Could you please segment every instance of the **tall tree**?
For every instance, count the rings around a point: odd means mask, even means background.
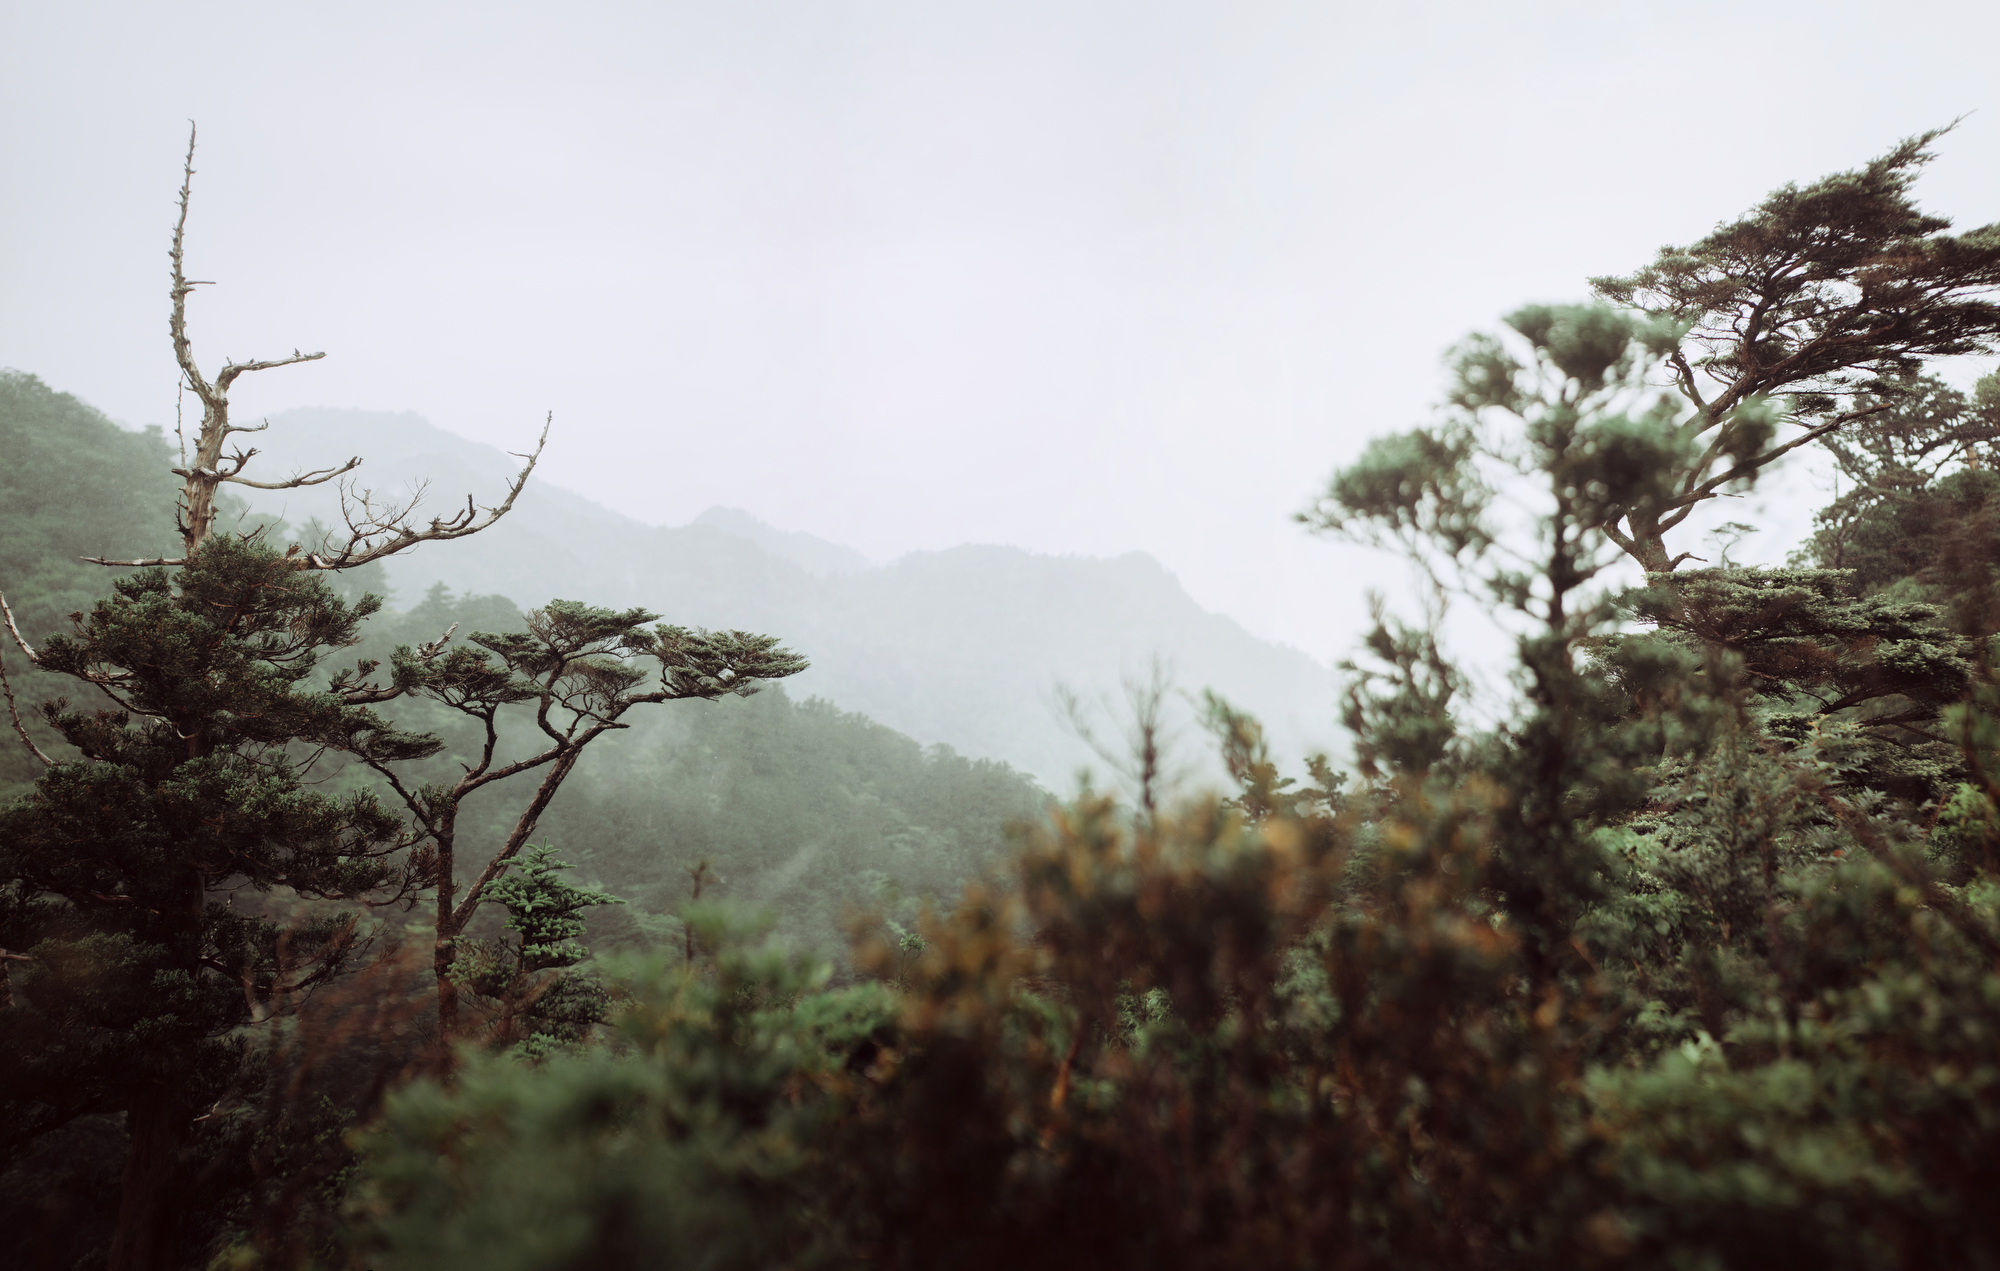
[[[9,633],[30,662],[108,698],[113,709],[73,709],[61,699],[43,713],[81,758],[59,763],[38,749],[16,715],[15,731],[47,769],[29,800],[11,810],[5,872],[10,947],[29,945],[19,998],[41,1022],[20,1032],[19,1062],[56,1076],[97,1074],[40,1107],[24,1130],[89,1111],[124,1110],[130,1142],[110,1263],[114,1271],[161,1266],[170,1257],[176,1198],[201,1093],[217,1089],[219,1042],[244,1018],[230,1002],[290,996],[284,978],[303,962],[313,975],[338,969],[351,925],[289,931],[235,914],[229,890],[243,885],[339,899],[407,893],[432,881],[436,857],[371,800],[329,801],[307,791],[293,748],[368,744],[372,752],[410,758],[436,751],[436,740],[400,732],[367,711],[407,687],[368,681],[368,664],[318,687],[310,681],[326,652],[353,643],[356,624],[381,603],[371,596],[347,607],[312,573],[363,566],[418,544],[473,534],[508,513],[541,453],[539,445],[496,506],[419,523],[414,501],[380,503],[366,491],[343,486],[346,532],[285,553],[215,532],[222,485],[284,490],[339,479],[361,461],[265,483],[243,476],[257,450],[223,451],[232,436],[267,428],[231,422],[229,390],[243,374],[319,359],[322,353],[227,363],[211,377],[199,367],[187,329],[187,297],[203,282],[186,277],[184,252],[196,140],[192,128],[171,244],[170,335],[185,386],[203,406],[191,453],[181,437],[178,557],[84,558],[95,564],[144,568],[38,652],[6,611]],[[442,640],[410,655],[414,666],[443,651]],[[68,1065],[77,1045],[102,1062]],[[400,866],[385,858],[415,847]]]
[[[1591,284],[1600,297],[1666,319],[1685,332],[1663,361],[1689,412],[1674,424],[1686,451],[1666,499],[1613,507],[1604,528],[1614,542],[1651,572],[1672,571],[1692,553],[1670,553],[1664,538],[1705,501],[1804,445],[1846,437],[1889,408],[1903,381],[1930,359],[1991,351],[2000,335],[2000,223],[1952,236],[1950,220],[1920,211],[1909,189],[1945,128],[1912,137],[1858,170],[1836,174],[1804,188],[1783,186],[1748,213],[1688,247],[1663,247],[1653,263],[1629,275],[1594,278]],[[1786,411],[1747,411],[1759,398],[1790,394]]]
[[[422,520],[415,500],[387,501],[343,484],[343,527],[282,551],[249,534],[216,533],[222,486],[283,490],[343,479],[361,460],[265,483],[243,475],[256,449],[224,450],[232,437],[267,427],[231,422],[229,390],[243,374],[319,359],[318,353],[226,364],[211,377],[197,363],[187,326],[184,244],[194,170],[191,132],[171,249],[170,333],[185,386],[202,404],[201,425],[175,468],[180,555],[86,561],[140,569],[62,635],[31,644],[0,595],[0,608],[15,644],[34,666],[79,683],[100,707],[49,702],[42,713],[78,758],[51,758],[14,715],[16,734],[44,769],[33,794],[0,815],[0,940],[12,972],[0,1072],[15,1113],[9,1129],[30,1136],[87,1113],[124,1112],[130,1139],[109,1263],[114,1271],[170,1266],[200,1109],[228,1091],[243,1050],[236,1030],[341,969],[357,937],[352,913],[281,922],[235,906],[238,892],[281,889],[304,901],[403,901],[443,880],[441,911],[461,929],[586,746],[637,703],[745,692],[756,677],[803,667],[768,637],[641,629],[655,616],[636,610],[620,616],[558,601],[518,636],[485,637],[482,650],[449,649],[449,636],[398,652],[386,681],[371,661],[327,677],[323,658],[355,642],[358,623],[381,606],[372,594],[349,605],[328,583],[329,571],[359,570],[416,545],[476,534],[510,512],[542,452],[540,443],[495,505]],[[314,762],[332,750],[387,766],[436,754],[437,739],[397,729],[372,709],[414,691],[490,706],[532,701],[551,746],[536,759],[495,768],[492,732],[477,774],[490,780],[542,767],[545,779],[523,829],[458,898],[450,827],[420,815],[414,830],[365,793],[338,799],[310,789]],[[662,681],[649,693],[626,659],[658,658]],[[550,718],[570,711],[567,732]]]
[[[238,898],[281,889],[301,899],[395,902],[432,884],[437,858],[369,793],[336,797],[312,789],[313,754],[365,739],[372,752],[414,758],[436,752],[436,739],[398,730],[370,709],[386,693],[360,669],[319,680],[323,656],[355,641],[357,626],[380,601],[347,605],[291,554],[223,534],[195,547],[179,571],[151,568],[116,582],[114,595],[76,617],[73,632],[19,645],[40,668],[79,683],[104,706],[49,702],[44,716],[80,757],[48,765],[31,795],[0,812],[0,944],[24,951],[0,1017],[0,1081],[10,1139],[23,1140],[87,1114],[124,1112],[130,1138],[112,1268],[169,1266],[186,1191],[186,1156],[203,1109],[228,1094],[246,1057],[238,1029],[343,968],[358,941],[354,914],[318,912],[302,922],[278,921]]]

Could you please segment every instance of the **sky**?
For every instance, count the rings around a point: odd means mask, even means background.
[[[854,546],[878,560],[972,541],[1094,556],[1150,551],[1205,605],[1326,660],[1344,655],[1365,618],[1364,590],[1400,579],[1400,563],[1305,535],[1291,518],[1370,437],[1422,422],[1440,393],[1443,350],[1524,302],[1582,299],[1587,276],[1628,271],[1751,206],[1773,187],[1856,166],[1908,135],[1965,116],[1917,187],[1920,203],[1968,228],[2000,219],[2000,5],[1969,3],[1418,4],[810,0],[714,3],[121,3],[0,1],[0,364],[30,371],[132,426],[174,422],[176,373],[166,338],[166,250],[190,118],[201,126],[189,244],[193,338],[204,362],[324,349],[326,360],[248,377],[234,394],[238,419],[308,404],[414,411],[453,432],[520,451],[553,412],[545,477],[649,523],[680,524],[717,503]],[[1769,528],[1734,557],[1780,559],[1817,495],[1801,467],[1729,515]]]

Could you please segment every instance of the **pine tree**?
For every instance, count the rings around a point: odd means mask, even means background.
[[[42,670],[67,677],[103,705],[50,702],[45,718],[80,757],[50,764],[30,796],[0,812],[0,945],[22,951],[0,1019],[0,1090],[16,1142],[88,1114],[125,1112],[132,1142],[113,1266],[159,1266],[170,1258],[187,1182],[185,1162],[199,1115],[240,1081],[247,1047],[236,1031],[295,994],[338,973],[355,953],[362,935],[352,911],[312,913],[290,923],[264,898],[280,890],[308,900],[404,901],[432,884],[436,861],[369,792],[334,797],[312,788],[314,754],[357,747],[413,759],[437,752],[436,739],[398,730],[370,708],[385,693],[366,664],[321,680],[325,656],[355,642],[358,625],[380,602],[345,603],[291,554],[224,535],[200,545],[177,572],[155,567],[116,581],[114,593],[31,653]]]
[[[1908,139],[1860,169],[1775,191],[1756,208],[1688,247],[1663,247],[1653,263],[1631,274],[1592,279],[1598,296],[1660,318],[1685,334],[1665,354],[1665,366],[1690,412],[1672,425],[1684,451],[1665,499],[1607,508],[1606,533],[1649,571],[1670,572],[1691,555],[1670,553],[1663,539],[1706,500],[1804,445],[1858,435],[1889,407],[1884,400],[1930,359],[1991,351],[2000,335],[2000,223],[1953,236],[1947,219],[1921,212],[1909,191],[1943,129]],[[1785,413],[1745,410],[1779,393],[1792,395]]]
[[[579,887],[559,876],[572,866],[555,858],[553,846],[529,846],[508,873],[488,887],[486,899],[507,909],[507,926],[518,934],[514,943],[461,941],[455,973],[459,983],[490,1005],[490,1041],[501,1046],[518,1046],[529,1055],[543,1055],[558,1047],[582,1042],[603,1019],[611,998],[597,977],[577,967],[591,956],[580,940],[587,926],[580,913],[587,908],[625,903],[618,897],[596,889]]]

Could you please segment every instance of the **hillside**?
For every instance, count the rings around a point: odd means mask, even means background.
[[[531,482],[511,517],[492,530],[459,543],[427,547],[390,562],[388,576],[398,605],[409,605],[439,581],[461,594],[501,594],[526,607],[559,597],[612,606],[643,605],[681,623],[770,631],[811,656],[814,666],[790,686],[798,697],[819,696],[929,744],[942,742],[969,756],[1004,760],[1062,788],[1091,754],[1053,708],[1059,684],[1091,699],[1116,698],[1124,681],[1146,674],[1155,658],[1166,661],[1183,690],[1214,689],[1263,719],[1283,752],[1327,745],[1335,716],[1333,676],[1304,654],[1257,639],[1232,620],[1203,610],[1155,560],[1139,552],[1113,559],[1044,556],[1008,547],[973,545],[911,555],[879,568],[848,547],[772,527],[737,509],[712,509],[685,527],[648,526],[546,482]],[[303,408],[272,417],[269,449],[291,466],[316,467],[359,453],[368,459],[360,474],[380,493],[405,493],[428,480],[432,506],[445,508],[468,493],[494,498],[518,463],[495,448],[466,441],[408,414]],[[321,489],[259,496],[258,508],[297,521],[335,516],[335,493]]]
[[[747,700],[683,703],[639,714],[599,744],[541,821],[541,838],[631,904],[593,914],[591,939],[618,945],[656,937],[686,892],[686,867],[707,860],[715,893],[769,914],[786,938],[836,952],[847,915],[876,906],[909,918],[922,897],[950,895],[1006,849],[1009,824],[1037,815],[1048,796],[1011,767],[925,746],[883,724],[776,686]],[[0,470],[0,584],[30,640],[41,641],[107,593],[116,572],[78,561],[82,553],[170,552],[175,540],[170,440],[121,429],[85,403],[22,373],[0,373],[0,436],[17,462]],[[402,594],[400,605],[362,625],[361,645],[339,659],[386,659],[398,645],[422,642],[455,625],[460,632],[520,630],[523,615],[488,582],[487,591],[454,595],[441,585]],[[480,739],[464,717],[408,697],[388,708],[400,724],[445,737],[447,752],[408,767],[413,780],[449,780]],[[557,554],[556,537],[610,516],[560,491],[537,489],[526,500],[537,521],[524,527],[502,524],[516,544]],[[32,669],[13,651],[1,653],[33,734],[56,755],[70,754],[33,708],[56,694],[77,696],[75,682]],[[502,842],[533,783],[498,786],[467,805],[460,826],[469,844]],[[731,553],[795,581],[810,576],[745,540],[708,528],[691,534],[715,549],[695,561],[726,570]],[[20,793],[41,769],[13,740],[0,747],[0,794]],[[415,454],[463,481],[478,477],[479,454],[446,450]],[[342,789],[374,788],[374,777],[331,760],[329,780]],[[506,746],[520,747],[531,728],[518,719],[503,728]],[[377,585],[368,569],[339,581]],[[434,552],[440,560],[463,554],[463,543]],[[781,535],[776,546],[812,551]],[[808,558],[840,562],[837,549]]]

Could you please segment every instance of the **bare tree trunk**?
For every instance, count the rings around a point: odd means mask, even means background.
[[[108,1271],[164,1271],[172,1265],[174,1234],[180,1207],[177,1198],[183,1155],[192,1123],[191,1112],[169,1087],[149,1082],[134,1099],[127,1113],[130,1147],[122,1178],[117,1227],[107,1263]]]
[[[178,558],[113,559],[84,557],[94,563],[118,566],[180,566],[214,533],[218,487],[225,483],[266,490],[292,490],[337,481],[362,463],[359,457],[325,468],[270,482],[252,480],[241,474],[258,452],[255,448],[223,449],[232,435],[265,431],[269,424],[241,425],[230,423],[229,391],[244,374],[322,359],[323,351],[242,362],[227,361],[211,378],[197,364],[187,329],[187,297],[206,281],[186,278],[184,243],[191,193],[196,136],[191,128],[171,247],[170,335],[183,386],[201,402],[202,419],[190,454],[183,436],[180,465],[171,470],[184,481],[177,507],[183,554]],[[463,510],[424,522],[414,515],[420,497],[384,508],[363,491],[351,502],[344,487],[341,506],[348,523],[348,540],[342,545],[329,538],[320,551],[308,550],[298,557],[299,567],[320,570],[347,569],[392,555],[422,542],[461,538],[486,528],[509,512],[539,457],[548,432],[546,419],[542,437],[500,504],[480,510],[469,498]]]
[[[437,846],[436,929],[434,935],[433,961],[438,1003],[438,1062],[440,1072],[449,1072],[452,1062],[452,1046],[457,1038],[459,1026],[457,985],[451,976],[457,956],[456,941],[465,924],[456,917],[455,840],[456,806],[450,806],[432,832]]]
[[[448,932],[440,925],[434,952],[434,970],[437,986],[439,1059],[442,1067],[448,1070],[451,1064],[451,1048],[459,1030],[458,991],[452,974],[455,963],[457,931]]]
[[[223,445],[232,433],[261,431],[263,426],[241,427],[229,423],[228,391],[236,378],[247,372],[320,359],[325,353],[295,354],[287,358],[226,364],[212,382],[202,374],[196,362],[186,328],[186,297],[203,282],[186,279],[184,267],[184,238],[191,194],[195,133],[192,127],[184,168],[184,181],[179,194],[179,213],[170,250],[172,269],[170,336],[185,385],[201,401],[203,414],[192,457],[182,455],[183,467],[174,470],[184,481],[181,503],[181,527],[184,554],[191,555],[211,534],[216,516],[216,490],[223,481],[237,477],[255,450],[235,454],[233,470],[224,471]],[[279,485],[312,484],[327,478],[314,473],[314,479],[300,479]],[[358,458],[338,469],[342,473],[359,464]]]

